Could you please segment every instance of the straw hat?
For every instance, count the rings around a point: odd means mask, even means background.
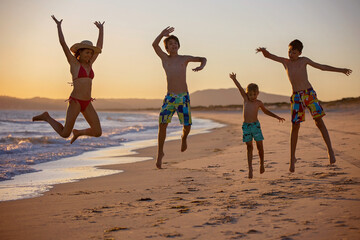
[[[76,54],[77,50],[85,48],[86,49],[90,49],[94,51],[94,53],[101,53],[101,49],[95,46],[93,46],[93,43],[91,41],[87,40],[83,40],[83,41],[79,43],[75,43],[73,46],[72,45],[70,49],[74,54],[75,52]]]

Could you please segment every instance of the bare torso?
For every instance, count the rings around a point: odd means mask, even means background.
[[[291,83],[293,91],[295,92],[308,89],[312,87],[308,79],[307,71],[306,67],[307,63],[305,59],[306,58],[300,57],[297,60],[293,61],[289,59],[286,60],[284,66],[286,70],[289,80]]]
[[[244,122],[246,123],[250,123],[258,121],[257,115],[258,117],[258,111],[260,107],[261,103],[262,102],[258,100],[252,101],[248,100],[244,100],[243,114]]]
[[[168,93],[174,93],[176,94],[181,93],[188,92],[188,90],[186,80],[186,69],[188,62],[187,57],[185,56],[177,55],[175,56],[170,56],[163,59],[162,62],[163,67],[166,73],[167,79],[167,89]]]
[[[73,83],[73,90],[71,94],[72,97],[82,100],[87,100],[91,99],[92,83],[92,79],[88,77],[86,77],[78,78],[79,68],[80,70],[80,63],[79,65],[71,66],[70,71],[72,75]],[[88,66],[82,65],[85,70],[87,73],[88,76],[92,67],[89,64]]]

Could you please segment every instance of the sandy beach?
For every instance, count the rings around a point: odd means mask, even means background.
[[[307,121],[301,125],[297,150],[296,173],[289,173],[289,161],[290,113],[283,111],[278,114],[287,120],[284,124],[262,114],[259,118],[264,136],[265,162],[265,174],[259,174],[259,159],[255,148],[254,155],[254,179],[248,180],[247,173],[246,145],[242,142],[242,112],[227,111],[221,112],[206,112],[194,111],[192,116],[211,119],[228,125],[205,134],[190,136],[188,140],[188,150],[184,153],[180,153],[180,140],[170,141],[165,143],[164,169],[156,169],[154,160],[128,164],[105,166],[110,169],[122,169],[123,173],[102,177],[88,179],[77,182],[57,185],[43,196],[30,199],[0,202],[0,239],[177,239],[345,239],[360,239],[360,121],[360,110],[348,109],[344,111],[329,110],[324,120],[329,131],[337,159],[336,164],[330,167],[324,142],[314,123],[307,113]],[[156,158],[156,147],[138,150],[138,156]]]

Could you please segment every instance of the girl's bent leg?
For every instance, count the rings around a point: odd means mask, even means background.
[[[74,129],[73,132],[73,137],[71,141],[71,145],[78,137],[85,135],[88,136],[99,137],[102,135],[102,131],[99,118],[91,102],[87,107],[83,113],[82,111],[83,116],[90,126],[90,128],[79,130]]]
[[[59,122],[52,118],[48,113],[49,112],[45,112],[37,116],[33,117],[33,121],[45,121],[49,123],[52,127],[61,137],[66,138],[70,136],[72,130],[75,123],[77,117],[80,112],[80,104],[76,102],[69,102],[69,104],[67,110],[65,124],[64,126]]]

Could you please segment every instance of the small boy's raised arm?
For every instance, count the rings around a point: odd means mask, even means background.
[[[308,58],[305,58],[308,64],[313,67],[319,69],[323,71],[330,71],[343,73],[348,76],[352,73],[352,70],[344,68],[338,68],[322,64],[317,63]]]
[[[256,49],[256,53],[261,52],[262,52],[265,58],[269,58],[270,59],[284,64],[286,59],[272,54],[265,49],[267,48],[261,47],[260,47]]]
[[[157,55],[161,58],[165,57],[168,55],[160,48],[159,44],[161,40],[164,36],[169,36],[172,31],[173,33],[174,29],[175,28],[168,26],[157,36],[152,45]]]
[[[236,74],[235,73],[231,73],[230,75],[229,73],[229,76],[233,81],[239,90],[244,100],[248,100],[248,97],[245,91],[237,80],[236,78]]]
[[[262,101],[260,107],[263,112],[267,115],[275,118],[279,120],[279,122],[281,122],[285,121],[285,119],[280,117],[272,112],[265,108],[264,103],[263,105]]]

